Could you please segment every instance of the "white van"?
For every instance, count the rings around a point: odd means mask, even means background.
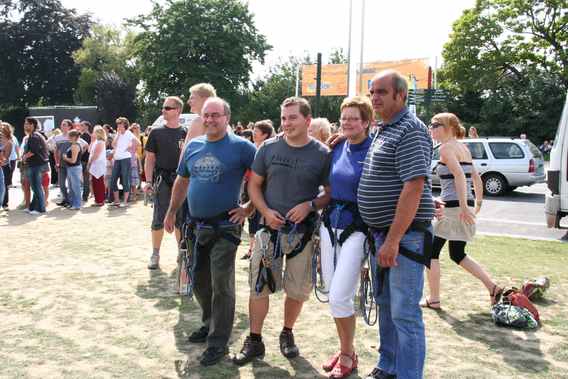
[[[198,115],[197,114],[189,113],[184,113],[180,114],[180,125],[189,129],[189,127],[194,119],[198,117]],[[152,127],[161,126],[161,125],[165,125],[165,121],[162,114],[153,122]]]
[[[563,217],[568,216],[568,92],[566,100],[550,156],[550,165],[547,174],[547,181],[548,189],[545,201],[545,212],[547,220],[547,226],[550,228],[560,228],[560,221]]]

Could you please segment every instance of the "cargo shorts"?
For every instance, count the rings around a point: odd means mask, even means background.
[[[290,234],[284,233],[280,233],[278,237],[281,249],[281,256],[270,263],[273,278],[275,285],[275,293],[283,289],[286,295],[293,299],[300,301],[304,301],[308,300],[312,289],[312,267],[313,241],[311,238],[300,253],[289,259],[288,254],[292,252],[296,246],[301,243],[303,233],[296,233]],[[256,289],[256,285],[259,274],[264,247],[271,258],[274,251],[274,244],[270,239],[270,232],[262,227],[255,235],[255,244],[253,252],[250,259],[249,282],[251,298],[260,298],[269,296],[272,292],[266,284],[258,295]]]

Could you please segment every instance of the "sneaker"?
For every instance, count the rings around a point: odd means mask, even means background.
[[[200,358],[200,364],[203,366],[209,366],[214,365],[223,359],[229,352],[228,347],[208,347],[203,353]]]
[[[27,209],[25,203],[23,203],[19,204],[16,208],[18,210],[23,210],[25,211]]]
[[[41,215],[42,213],[38,211],[34,210],[27,212],[31,215],[38,216],[36,215]]]
[[[372,372],[368,374],[365,378],[366,379],[396,379],[396,375],[390,374],[376,367],[375,367]]]
[[[209,329],[204,326],[203,325],[200,329],[194,332],[188,337],[188,341],[192,343],[204,343],[206,340],[209,333]]]
[[[2,206],[2,209],[5,211],[9,211],[9,209],[7,205],[6,206]]]
[[[247,336],[244,342],[244,344],[241,350],[233,359],[234,364],[240,366],[245,364],[251,361],[255,358],[263,359],[265,352],[265,344],[261,341],[254,341],[251,336]]]
[[[56,202],[56,205],[59,206],[65,207],[66,206],[70,204],[66,201],[59,201],[61,202]]]
[[[148,265],[148,269],[153,270],[158,269],[159,267],[159,262],[160,256],[156,254],[152,254],[151,259],[150,257],[150,262]]]
[[[294,337],[293,332],[281,331],[279,338],[280,350],[283,356],[287,358],[296,358],[299,354],[299,350],[294,341]]]

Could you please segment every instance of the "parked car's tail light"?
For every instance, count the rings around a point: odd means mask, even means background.
[[[534,159],[530,159],[529,163],[529,167],[528,172],[530,173],[534,173],[536,172],[536,168],[535,161]]]

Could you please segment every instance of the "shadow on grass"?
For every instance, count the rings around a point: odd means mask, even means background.
[[[169,276],[160,269],[156,270],[149,270],[149,274],[150,278],[146,284],[139,284],[136,289],[136,295],[141,298],[146,299],[153,299],[157,300],[155,307],[161,310],[170,310],[178,306],[177,295],[173,292],[171,283],[173,282]]]
[[[457,334],[465,338],[483,343],[487,346],[488,350],[502,355],[504,362],[510,366],[522,372],[533,373],[546,372],[550,367],[550,363],[544,357],[541,347],[540,339],[537,336],[535,331],[522,331],[510,328],[496,326],[488,312],[469,314],[467,319],[460,320],[443,310],[436,312],[439,317],[450,325]],[[519,331],[524,334],[524,338],[518,335]]]

